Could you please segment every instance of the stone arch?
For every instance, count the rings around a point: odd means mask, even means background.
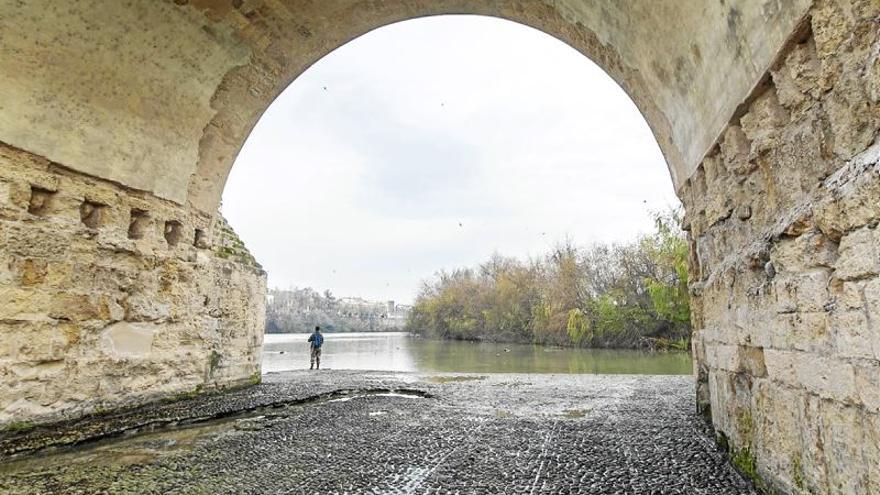
[[[311,65],[344,44],[375,29],[412,19],[440,15],[481,15],[518,23],[554,36],[597,63],[629,94],[648,121],[666,156],[671,156],[670,163],[682,163],[679,149],[672,145],[671,125],[648,92],[647,84],[638,72],[627,68],[616,51],[600,41],[596,34],[579,23],[570,23],[555,9],[537,2],[525,2],[517,8],[498,8],[497,3],[480,0],[452,9],[435,2],[425,2],[421,5],[408,5],[401,9],[387,3],[380,11],[369,11],[365,17],[356,11],[350,14],[357,22],[346,26],[346,30],[328,40],[314,34],[334,30],[328,26],[299,24],[292,30],[307,43],[316,38],[316,47],[304,56],[304,60],[290,63],[290,49],[267,50],[257,55],[260,59],[238,67],[225,75],[211,104],[217,112],[206,127],[199,149],[199,161],[188,187],[188,200],[194,207],[208,211],[215,209],[233,162],[244,141],[262,114],[281,92]]]
[[[208,388],[258,381],[265,278],[215,210],[225,178],[248,132],[272,99],[307,66],[342,43],[381,25],[421,16],[453,13],[490,15],[529,25],[561,39],[596,61],[630,94],[654,130],[685,208],[690,235],[697,400],[744,469],[782,492],[873,493],[880,491],[880,337],[875,324],[880,313],[880,201],[880,50],[880,7],[876,0],[767,0],[604,2],[576,0],[85,0],[70,2],[0,0],[0,223],[0,426],[19,421],[48,421]]]
[[[21,74],[5,85],[11,98],[0,119],[0,136],[7,144],[32,152],[81,172],[107,178],[181,204],[188,203],[208,215],[215,210],[231,164],[252,126],[278,93],[313,62],[354,37],[387,24],[421,16],[458,13],[488,15],[528,25],[559,38],[596,62],[622,86],[646,117],[666,157],[676,188],[690,175],[736,109],[757,85],[810,3],[799,0],[786,7],[744,1],[725,5],[698,1],[605,3],[576,1],[486,0],[431,1],[427,0],[288,2],[213,0],[136,1],[121,5],[94,0],[63,8],[44,0],[24,3],[11,2],[0,21],[6,40],[0,64],[5,73]],[[40,126],[50,132],[30,133],[23,123]]]

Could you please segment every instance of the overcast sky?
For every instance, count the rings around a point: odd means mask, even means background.
[[[566,44],[531,28],[490,17],[444,16],[409,21],[378,29],[330,53],[293,82],[264,114],[247,141],[232,170],[223,198],[222,211],[269,274],[269,287],[312,287],[339,295],[411,302],[420,284],[438,270],[478,264],[494,252],[521,257],[541,254],[567,236],[583,246],[596,241],[624,241],[652,228],[650,212],[677,204],[666,164],[648,126],[628,96],[596,65]]]

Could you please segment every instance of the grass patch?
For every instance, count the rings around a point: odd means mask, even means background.
[[[731,457],[731,461],[740,471],[743,474],[749,478],[758,485],[760,481],[757,471],[757,464],[755,456],[751,452],[751,448],[743,448],[734,451]]]
[[[803,467],[802,460],[799,454],[795,454],[795,456],[792,461],[792,479],[796,487],[800,490],[804,490],[805,488],[804,470]]]
[[[8,424],[2,428],[2,431],[11,432],[17,433],[33,429],[37,425],[31,422],[25,421],[19,421],[17,422],[13,422]]]

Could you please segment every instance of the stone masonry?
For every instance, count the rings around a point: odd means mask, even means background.
[[[875,0],[823,0],[815,4],[810,17],[741,116],[733,120],[721,139],[680,193],[686,207],[691,240],[691,271],[698,403],[710,417],[721,439],[727,442],[737,464],[772,492],[832,494],[880,494],[880,196],[880,3]]]
[[[258,382],[265,306],[265,275],[221,218],[213,232],[211,217],[187,214],[179,205],[102,180],[83,176],[46,160],[5,145],[0,145],[0,301],[0,425],[17,427],[107,410],[215,387]],[[214,236],[222,238],[216,247],[211,247]]]
[[[86,0],[71,2],[0,0],[0,213],[0,427],[13,428],[258,380],[265,297],[265,275],[216,212],[227,175],[252,126],[274,98],[312,63],[352,38],[390,23],[427,15],[467,13],[495,16],[535,27],[563,40],[604,68],[628,93],[645,116],[669,162],[671,177],[684,203],[690,236],[697,401],[740,467],[772,491],[787,493],[854,494],[880,493],[880,179],[880,0],[666,0],[631,2],[568,0],[323,0],[319,2],[248,0]]]

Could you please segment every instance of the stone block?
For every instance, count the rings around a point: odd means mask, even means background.
[[[829,493],[852,494],[868,494],[868,472],[867,467],[862,458],[863,445],[866,439],[866,433],[863,424],[861,411],[857,407],[846,406],[834,401],[823,401],[820,406],[822,441],[826,464],[828,488]]]
[[[740,126],[736,125],[731,125],[726,130],[720,145],[720,149],[724,164],[727,171],[739,175],[745,175],[754,169],[754,165],[749,162],[749,154],[751,144]]]
[[[0,180],[0,209],[13,207],[11,195],[11,189],[9,181]]]
[[[776,312],[757,308],[751,305],[735,306],[730,310],[733,314],[733,325],[735,329],[735,334],[726,338],[726,343],[736,343],[742,345],[762,347],[773,347],[772,330],[767,322],[772,322],[777,316]]]
[[[839,249],[839,257],[834,266],[836,279],[849,280],[877,276],[880,271],[880,259],[877,248],[877,238],[875,230],[865,227],[844,235],[841,239]]]
[[[755,407],[753,412],[754,434],[753,451],[763,471],[773,473],[777,483],[781,482],[789,486],[796,486],[796,478],[795,471],[801,469],[799,459],[801,447],[800,442],[795,441],[801,434],[805,396],[797,390],[785,387],[767,380],[758,380],[755,385]]]
[[[854,88],[849,90],[835,89],[826,100],[826,109],[834,138],[834,151],[844,159],[850,159],[867,148],[873,140],[880,117],[876,117],[877,110],[867,102],[867,98],[858,82],[852,81]],[[857,77],[857,75],[849,75],[845,77]]]
[[[101,320],[108,321],[111,319],[110,310],[109,297],[101,294],[79,294],[68,292],[53,294],[50,305],[45,309],[51,318],[78,322],[88,320]]]
[[[880,493],[880,415],[873,412],[866,412],[863,416],[864,429],[866,437],[863,440],[863,461],[867,469],[867,488],[866,492],[871,494]]]
[[[829,293],[828,288],[830,273],[830,269],[817,268],[797,275],[795,289],[797,310],[800,312],[811,312],[824,311],[829,302]]]
[[[44,291],[34,288],[21,288],[13,286],[11,287],[0,287],[0,301],[4,302],[0,307],[0,320],[27,321],[41,321],[47,319],[46,310],[51,300],[50,295]]]
[[[817,9],[814,25],[822,27],[816,37],[825,78],[830,82],[830,90],[823,98],[833,138],[833,148],[836,154],[843,159],[849,159],[863,150],[873,141],[880,126],[880,112],[868,94],[870,81],[868,77],[870,65],[876,58],[876,46],[880,39],[876,16],[863,17],[860,12],[876,10],[876,7],[863,9],[854,6],[857,2],[840,1],[836,2],[824,2],[823,6]]]
[[[9,183],[9,203],[11,208],[15,208],[21,212],[27,209],[31,192],[30,184],[14,181]]]
[[[48,271],[46,259],[39,259],[28,258],[16,260],[15,264],[19,283],[23,286],[28,286],[41,284],[46,281]]]
[[[869,61],[865,70],[866,90],[867,95],[874,104],[880,104],[880,57],[873,57],[873,59]]]
[[[108,326],[102,333],[101,340],[103,351],[113,358],[144,357],[148,356],[152,351],[154,334],[158,327],[151,323],[139,323],[119,322]]]
[[[768,326],[763,327],[755,334],[759,337],[753,342],[757,345],[777,350],[798,350],[808,352],[819,352],[828,347],[826,317],[825,313],[786,313],[776,315]]]
[[[880,322],[880,277],[865,281],[862,287],[862,294],[864,302],[867,308],[868,317],[874,322]]]
[[[800,444],[800,456],[799,460],[801,476],[800,483],[795,483],[796,487],[808,493],[827,493],[827,472],[820,406],[822,400],[814,396],[805,396],[804,401],[804,410],[801,416],[801,426],[800,433],[796,441]]]
[[[792,349],[819,354],[825,355],[831,352],[832,344],[831,336],[828,330],[829,326],[829,315],[824,312],[806,312],[796,314],[791,328],[791,332],[787,337],[788,347]]]
[[[13,271],[13,263],[12,258],[0,255],[0,286],[11,286],[15,277],[15,273]],[[2,227],[0,227],[0,237],[2,237]],[[2,244],[0,244],[0,250],[2,250]]]
[[[60,361],[57,360],[53,361],[27,362],[16,363],[8,367],[14,379],[27,382],[34,387],[21,387],[20,390],[25,397],[35,397],[41,387],[49,381],[56,380],[63,383],[66,370],[65,364]]]
[[[783,351],[764,349],[765,361],[769,378],[792,388],[802,388],[821,397],[843,402],[855,402],[857,398],[855,383],[855,372],[852,364],[846,361],[795,351]]]
[[[785,59],[783,64],[776,70],[772,72],[773,82],[777,89],[777,93],[780,104],[790,109],[801,107],[818,98],[821,94],[821,89],[818,84],[820,67],[816,53],[815,42],[810,39],[805,42],[795,45]]]
[[[134,295],[124,300],[123,305],[125,309],[125,318],[127,321],[144,322],[148,321],[157,322],[167,321],[171,315],[171,304],[159,298],[154,294],[150,295]]]
[[[783,238],[773,246],[770,255],[770,260],[779,272],[800,272],[819,267],[832,267],[837,259],[837,244],[832,241],[820,232],[808,232],[795,238]]]
[[[56,228],[42,226],[38,227],[22,225],[13,225],[7,224],[6,233],[6,244],[9,254],[26,258],[55,259],[66,256],[69,249],[70,239]]]
[[[783,314],[796,312],[798,308],[797,305],[797,296],[796,292],[798,282],[796,277],[790,274],[774,276],[771,284],[773,296],[775,300],[775,308],[776,312]]]
[[[751,377],[756,378],[765,377],[767,372],[764,360],[764,353],[762,347],[744,346],[740,345],[737,349],[737,371],[746,374]]]
[[[780,105],[774,87],[766,91],[753,102],[748,112],[739,121],[744,134],[751,142],[750,159],[758,156],[770,150],[779,145],[780,129],[789,122],[789,115],[787,110]]]
[[[862,358],[873,359],[877,357],[877,351],[880,346],[877,333],[868,322],[866,312],[861,310],[850,310],[848,311],[836,311],[830,317],[831,336],[835,355],[844,358]]]
[[[858,171],[876,170],[876,165],[880,159],[880,141],[853,160],[853,164],[842,168],[832,176],[834,184],[842,184],[843,191],[838,194],[829,195],[814,203],[813,214],[820,229],[829,236],[839,238],[844,234],[873,223],[880,218],[880,202],[876,201],[880,194],[880,177],[875,173],[863,173]]]
[[[839,308],[845,310],[862,309],[865,305],[864,282],[858,281],[845,281],[840,285],[840,289],[836,293],[835,298]]]
[[[723,432],[730,438],[734,432],[731,424],[732,418],[731,409],[733,392],[733,388],[731,384],[730,374],[724,371],[710,368],[708,375],[708,380],[710,403],[713,425],[716,430]]]
[[[812,35],[815,43],[817,55],[820,62],[821,76],[819,87],[826,90],[832,87],[840,70],[841,61],[838,55],[840,47],[852,32],[855,27],[855,22],[851,15],[847,15],[844,3],[832,0],[821,0],[813,9],[811,21]]]
[[[880,413],[880,362],[871,360],[866,360],[858,363],[855,367],[855,376],[858,393],[859,402],[864,406],[864,410],[869,413],[876,414]]]
[[[772,349],[765,349],[765,365],[767,369],[768,377],[772,380],[788,386],[798,387],[796,365],[794,361],[798,353],[791,351],[783,351]]]
[[[19,362],[37,363],[59,361],[63,361],[73,347],[78,341],[78,329],[75,324],[64,322],[57,323],[51,322],[43,322],[30,325],[25,329],[19,329],[16,340],[16,355]]]

